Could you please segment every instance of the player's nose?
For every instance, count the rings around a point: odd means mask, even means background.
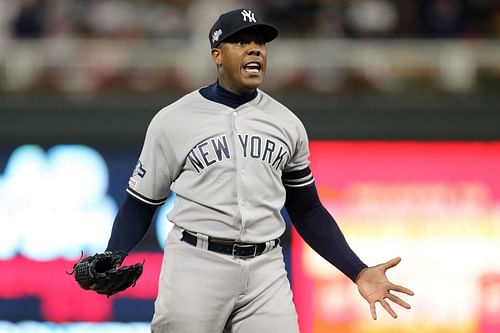
[[[260,56],[264,54],[265,52],[265,48],[263,44],[261,44],[254,42],[250,42],[246,51],[248,55]]]

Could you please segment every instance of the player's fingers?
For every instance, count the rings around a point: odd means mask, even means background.
[[[395,291],[399,292],[412,296],[414,295],[414,292],[411,290],[405,287],[399,285],[393,284],[392,283],[389,289]]]
[[[380,303],[382,306],[393,318],[397,318],[397,314],[396,313],[387,302],[386,303],[385,299],[384,299],[380,301]]]
[[[376,302],[373,302],[369,304],[370,306],[371,315],[373,320],[376,320],[377,318],[375,303]]]
[[[410,305],[400,298],[392,294],[388,293],[387,298],[391,300],[393,302],[403,307],[403,308],[410,309],[411,307]]]
[[[384,271],[397,265],[401,262],[401,258],[399,257],[395,257],[397,258],[394,258],[381,265],[383,267]]]

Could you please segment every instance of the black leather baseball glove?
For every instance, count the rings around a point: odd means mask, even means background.
[[[69,274],[74,274],[74,278],[81,288],[88,290],[92,290],[100,294],[107,295],[108,297],[135,285],[143,270],[143,263],[138,263],[133,265],[120,267],[126,255],[126,254],[118,252],[104,252],[79,260],[73,267],[73,271]]]

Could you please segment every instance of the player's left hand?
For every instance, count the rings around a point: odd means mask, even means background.
[[[397,257],[385,263],[366,268],[359,273],[356,282],[360,294],[368,301],[372,317],[375,321],[377,317],[375,305],[378,301],[382,306],[393,318],[397,318],[397,314],[392,308],[387,301],[388,299],[404,308],[411,309],[410,305],[397,296],[391,293],[391,291],[400,292],[412,296],[414,295],[413,291],[402,286],[391,283],[387,278],[385,273],[388,269],[393,267],[400,263],[401,258]]]

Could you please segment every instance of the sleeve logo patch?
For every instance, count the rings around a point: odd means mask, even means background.
[[[140,160],[139,160],[136,165],[134,170],[133,173],[132,177],[136,176],[136,175],[142,178],[144,178],[145,174],[146,174],[146,170],[144,169],[142,164]]]

